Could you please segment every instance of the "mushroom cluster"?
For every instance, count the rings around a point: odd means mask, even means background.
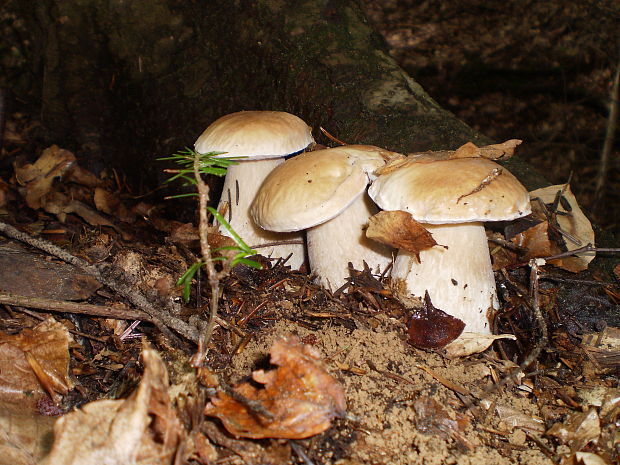
[[[239,112],[221,118],[208,127],[195,144],[197,152],[222,151],[229,157],[246,157],[228,170],[221,203],[228,202],[232,211],[231,225],[248,243],[256,244],[302,236],[300,231],[306,230],[308,256],[311,271],[323,287],[333,290],[340,288],[349,278],[349,262],[358,270],[368,265],[373,272],[383,271],[393,260],[392,283],[396,295],[405,301],[411,296],[423,298],[426,294],[434,306],[465,322],[465,332],[490,334],[488,313],[499,307],[484,224],[491,221],[510,221],[531,213],[528,192],[512,174],[487,157],[510,155],[520,140],[479,148],[469,142],[455,152],[444,151],[405,156],[378,147],[366,145],[348,145],[303,153],[284,161],[283,157],[302,151],[313,142],[310,128],[296,116],[281,112]],[[403,224],[416,223],[417,233],[425,236],[425,247],[411,252],[398,245],[398,254],[394,260],[390,248],[368,239],[365,232],[371,217],[378,223],[380,216],[403,219]],[[291,265],[298,267],[304,260],[303,247],[262,249],[261,254],[282,257],[293,254]],[[410,235],[408,227],[403,226],[399,234]],[[378,211],[377,206],[387,212],[373,217]]]

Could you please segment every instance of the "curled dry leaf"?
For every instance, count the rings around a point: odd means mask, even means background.
[[[419,262],[420,260],[419,253],[432,247],[438,245],[430,233],[407,212],[398,210],[396,211],[382,211],[369,218],[369,224],[366,232],[366,236],[371,239],[398,249],[404,249],[414,254]]]
[[[40,465],[82,465],[169,464],[174,461],[177,446],[183,434],[181,424],[171,405],[168,393],[168,375],[164,364],[157,352],[147,347],[143,349],[142,358],[145,368],[143,377],[138,388],[129,398],[122,400],[101,400],[89,403],[59,419],[54,427],[55,439],[49,455],[42,461]]]
[[[545,423],[541,417],[529,415],[512,407],[498,403],[492,402],[487,399],[482,399],[480,403],[487,411],[492,405],[494,409],[493,413],[498,420],[511,429],[517,428],[537,434],[542,434],[545,430]]]
[[[71,338],[67,330],[63,325],[52,318],[49,318],[32,329],[26,329],[15,335],[0,334],[0,409],[5,408],[10,411],[16,408],[20,411],[29,410],[34,411],[39,401],[45,396],[45,392],[57,403],[61,400],[61,396],[66,394],[75,386],[68,375],[69,361],[69,354],[68,349]]]
[[[22,167],[15,167],[15,172],[16,178],[19,184],[25,187],[25,199],[29,207],[33,209],[39,209],[42,205],[42,198],[52,190],[52,184],[57,178],[61,178],[71,170],[75,163],[76,159],[74,154],[67,150],[61,149],[55,145],[44,150],[42,154],[34,164],[27,164]]]
[[[290,335],[275,342],[270,350],[271,360],[279,368],[267,372],[260,370],[253,372],[253,380],[265,386],[259,390],[247,382],[235,387],[235,392],[249,401],[260,404],[262,408],[272,414],[272,419],[253,412],[229,395],[222,392],[208,404],[205,410],[205,415],[218,417],[229,432],[237,436],[253,438],[273,438],[302,439],[318,434],[329,428],[333,417],[344,415],[346,408],[345,396],[342,386],[326,370],[322,365],[318,351],[314,347],[302,344],[297,336]]]
[[[515,139],[514,139],[501,143],[478,147],[471,142],[469,142],[458,148],[449,158],[485,158],[493,160],[506,160],[514,155],[515,148],[523,141]]]
[[[433,306],[428,292],[426,292],[423,307],[414,311],[408,323],[408,341],[414,346],[420,348],[437,348],[442,347],[459,337],[465,327],[465,323],[461,320],[452,316]]]
[[[574,194],[570,191],[570,186],[567,186],[562,196],[564,200],[559,203],[558,210],[557,221],[561,229],[565,232],[578,239],[582,243],[578,244],[565,238],[561,238],[569,251],[576,249],[589,244],[595,245],[595,235],[591,224],[580,208]],[[559,262],[550,262],[551,264],[573,272],[578,272],[586,269],[595,256],[595,252],[585,252],[572,257],[564,258]],[[546,204],[552,204],[555,200],[557,193],[563,189],[566,185],[556,185],[538,189],[529,193],[532,200],[532,205],[535,206],[535,199],[538,198]]]
[[[597,412],[594,408],[586,412],[574,412],[562,423],[555,423],[546,433],[547,436],[553,436],[559,439],[562,443],[566,444],[570,447],[572,452],[581,451],[589,442],[598,440],[601,433],[600,420]]]
[[[467,356],[485,351],[496,339],[509,339],[516,340],[516,336],[509,334],[493,335],[467,332],[462,334],[455,340],[445,346],[445,355],[450,358]]]

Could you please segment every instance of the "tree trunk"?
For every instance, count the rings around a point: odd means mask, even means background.
[[[128,145],[132,154],[147,154],[146,163],[156,154],[163,154],[192,143],[208,124],[223,114],[242,109],[279,109],[298,114],[315,128],[322,126],[348,143],[369,143],[404,152],[454,148],[469,140],[480,143],[490,142],[440,107],[387,53],[381,38],[368,25],[357,3],[351,0],[241,1],[109,0],[41,0],[35,3],[15,1],[12,5],[27,22],[34,53],[34,76],[43,77],[37,90],[43,121],[51,140],[70,139],[87,154],[102,153],[118,162],[130,159],[136,168],[135,157],[127,158]],[[530,187],[539,187],[544,181],[520,162],[510,162],[510,168]],[[24,89],[16,88],[15,93],[24,94]]]

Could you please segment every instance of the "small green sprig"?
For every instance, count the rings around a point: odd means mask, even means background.
[[[196,180],[194,176],[193,164],[196,157],[200,157],[200,173],[207,175],[225,176],[229,166],[236,164],[238,159],[243,157],[232,157],[220,158],[216,156],[226,153],[214,151],[201,154],[187,147],[185,149],[171,155],[172,156],[157,158],[161,161],[171,161],[180,166],[180,168],[174,169],[166,169],[165,172],[174,174],[166,182],[171,182],[178,179],[183,180],[183,186],[196,185]],[[196,193],[189,193],[187,194],[182,194],[166,197],[168,199],[179,198],[199,195]]]
[[[238,158],[220,158],[216,157],[226,152],[210,152],[202,154],[186,147],[186,148],[170,156],[157,159],[164,161],[172,161],[181,167],[174,169],[168,169],[164,171],[174,175],[166,181],[171,182],[179,179],[183,181],[183,185],[197,185],[194,169],[195,158],[199,156],[199,170],[201,174],[221,176],[225,175],[228,167],[237,163]],[[234,251],[234,256],[228,258],[221,255],[212,257],[213,261],[225,262],[229,270],[239,264],[258,269],[263,267],[257,262],[246,257],[256,255],[256,251],[249,247],[235,231],[225,218],[214,207],[207,207],[207,210],[223,228],[227,230],[236,246],[227,246],[214,249],[211,252]],[[177,281],[176,286],[183,286],[183,300],[188,303],[190,296],[191,284],[196,274],[205,264],[205,260],[199,260],[192,264]],[[199,195],[195,192],[190,193],[169,196],[165,199],[173,199]]]

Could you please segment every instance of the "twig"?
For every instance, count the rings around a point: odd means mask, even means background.
[[[343,146],[348,144],[340,140],[331,134],[326,130],[322,127],[319,127],[320,130],[327,138],[336,143]]]
[[[199,234],[202,259],[207,272],[207,280],[209,284],[211,292],[209,308],[210,312],[209,318],[206,328],[201,328],[198,343],[198,347],[196,352],[192,357],[191,362],[194,367],[199,367],[203,366],[206,356],[208,344],[212,336],[215,324],[215,319],[217,315],[220,289],[220,277],[215,268],[211,253],[211,248],[208,242],[208,227],[207,206],[209,198],[209,186],[202,179],[200,172],[200,158],[198,154],[194,156],[194,162],[193,166],[199,197]],[[223,265],[226,267],[227,263]]]
[[[615,134],[618,120],[618,111],[620,95],[620,56],[619,56],[611,92],[611,99],[604,143],[600,158],[599,167],[596,179],[595,198],[595,202],[600,201],[604,194],[609,167],[609,159],[613,147]],[[620,42],[618,45],[620,55]]]
[[[300,446],[297,442],[293,440],[289,440],[289,443],[294,452],[302,459],[305,465],[315,465],[305,452],[301,445]]]
[[[150,316],[144,312],[127,309],[120,309],[112,307],[57,300],[35,297],[24,296],[0,292],[0,304],[13,305],[50,311],[71,313],[102,317],[107,318],[129,320],[139,320],[150,321]]]
[[[271,421],[275,420],[275,415],[265,408],[260,401],[251,399],[241,394],[236,391],[227,383],[219,379],[219,387],[229,396],[242,405],[252,413],[256,415],[261,416]]]
[[[587,252],[592,252],[599,253],[597,252],[612,253],[620,253],[620,248],[597,248],[588,243],[588,245],[572,250],[555,255],[548,256],[544,257],[538,257],[548,261],[550,261],[576,255]],[[528,264],[528,262],[522,262],[507,266],[506,269],[516,269]]]

